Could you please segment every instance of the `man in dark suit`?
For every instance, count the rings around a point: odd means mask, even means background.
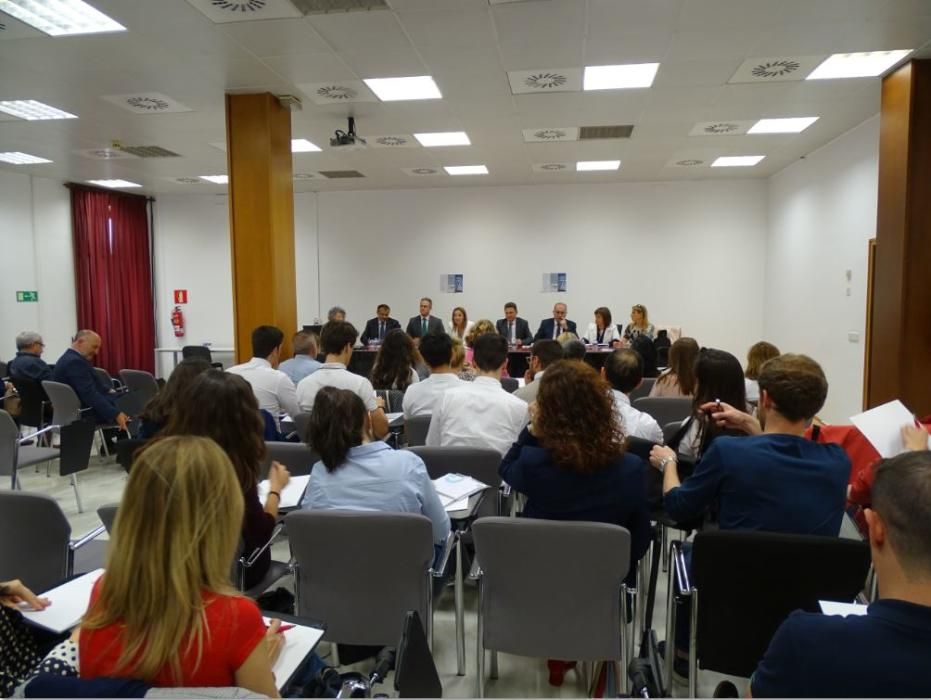
[[[79,398],[83,407],[92,408],[97,422],[102,423],[115,422],[122,430],[126,430],[129,417],[118,408],[115,402],[115,395],[110,393],[110,388],[103,385],[98,378],[90,361],[97,353],[101,344],[101,337],[92,330],[80,330],[75,336],[72,345],[56,362],[52,377],[53,381],[66,384],[72,387]]]
[[[499,319],[496,323],[496,328],[497,332],[508,340],[509,345],[515,345],[519,347],[523,345],[530,345],[533,341],[533,337],[528,322],[524,319],[518,316],[518,310],[515,302],[507,302],[504,307],[504,312],[505,318]]]
[[[562,333],[567,332],[572,333],[577,335],[577,327],[575,322],[566,319],[567,309],[566,304],[560,302],[555,304],[553,308],[553,318],[543,320],[536,334],[533,339],[535,341],[543,339],[557,339]]]
[[[406,330],[407,334],[413,338],[418,339],[427,334],[433,332],[443,333],[445,330],[442,320],[430,315],[432,308],[432,299],[425,297],[420,299],[420,313],[409,320]]]
[[[399,321],[390,317],[390,307],[386,304],[379,304],[376,310],[376,317],[367,321],[365,328],[360,338],[361,343],[365,345],[375,342],[382,342],[389,332],[392,330],[401,328]]]

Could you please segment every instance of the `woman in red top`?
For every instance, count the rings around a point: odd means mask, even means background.
[[[270,696],[278,696],[271,668],[283,644],[276,620],[268,630],[255,603],[239,595],[229,582],[230,567],[239,539],[244,506],[239,484],[228,457],[210,438],[186,436],[157,439],[137,455],[115,522],[106,571],[93,590],[89,609],[78,632],[80,675],[84,678],[113,677],[140,679],[157,686],[198,687],[238,686]]]

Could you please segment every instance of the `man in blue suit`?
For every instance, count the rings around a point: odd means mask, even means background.
[[[390,317],[390,307],[386,304],[379,304],[376,310],[376,317],[367,321],[365,328],[360,338],[363,345],[367,345],[373,342],[381,343],[390,331],[401,328],[400,322]]]
[[[559,302],[554,305],[553,310],[553,318],[543,320],[533,340],[535,341],[545,339],[557,339],[562,333],[569,332],[577,335],[577,326],[575,322],[566,319],[567,312],[567,308],[566,304]]]
[[[81,330],[75,335],[72,345],[58,360],[55,365],[52,380],[72,387],[81,401],[82,407],[91,407],[98,423],[116,423],[122,430],[126,430],[129,417],[116,406],[114,395],[110,393],[110,388],[103,385],[98,378],[90,361],[97,353],[101,344],[101,337],[92,330]]]

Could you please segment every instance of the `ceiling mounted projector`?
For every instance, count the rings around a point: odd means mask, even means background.
[[[332,148],[344,148],[354,150],[362,150],[367,148],[367,143],[365,139],[357,135],[355,129],[355,121],[353,117],[348,117],[348,131],[336,130],[333,137],[329,140]]]

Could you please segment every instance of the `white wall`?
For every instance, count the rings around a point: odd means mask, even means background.
[[[724,348],[740,356],[762,335],[763,279],[766,230],[766,182],[759,180],[319,193],[321,312],[335,303],[346,307],[350,320],[360,324],[374,315],[376,303],[385,302],[402,323],[417,312],[418,298],[432,296],[435,314],[447,320],[454,306],[464,305],[471,319],[501,317],[505,301],[514,300],[535,331],[541,319],[550,316],[554,301],[566,301],[571,319],[586,327],[596,306],[609,306],[618,322],[626,322],[631,304],[645,303],[654,323],[677,325],[704,344]],[[568,294],[542,293],[543,272],[568,272]],[[439,277],[444,273],[464,273],[465,293],[441,294]]]
[[[69,193],[61,182],[8,172],[0,172],[0,258],[4,262],[0,283],[0,359],[9,360],[15,353],[15,335],[23,330],[35,330],[42,334],[46,343],[45,358],[52,363],[67,348],[76,325],[73,250],[72,244]],[[38,290],[39,303],[17,303],[15,293],[23,290]]]
[[[803,352],[817,359],[824,367],[830,386],[828,400],[821,416],[834,423],[849,422],[849,417],[860,410],[862,404],[868,240],[875,236],[878,179],[879,116],[870,119],[769,179],[769,231],[766,255],[766,289],[763,313],[765,338],[785,351]],[[858,334],[856,342],[848,340],[848,333]],[[852,275],[849,283],[846,276],[847,269]]]

